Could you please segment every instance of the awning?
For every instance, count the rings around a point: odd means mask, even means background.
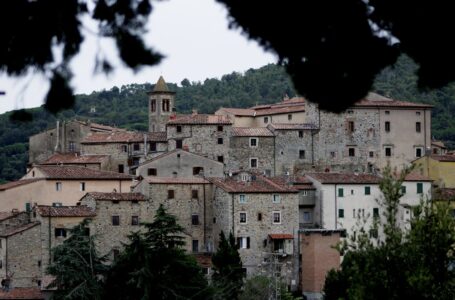
[[[269,237],[272,239],[292,239],[294,238],[292,234],[269,234]]]

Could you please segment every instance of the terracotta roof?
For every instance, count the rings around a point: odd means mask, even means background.
[[[318,128],[315,124],[305,123],[273,123],[268,125],[269,126],[273,129],[276,130],[311,130],[318,129]]]
[[[370,174],[366,174],[362,173],[358,174],[352,173],[307,173],[306,176],[313,178],[318,181],[324,184],[379,184],[381,178],[378,176]]]
[[[33,178],[31,179],[23,179],[7,183],[0,185],[0,191],[2,191],[17,187],[23,185],[24,185],[35,182],[43,179],[41,178]]]
[[[405,181],[432,181],[429,177],[422,175],[416,172],[412,172],[405,177]]]
[[[369,93],[366,97],[355,104],[354,107],[395,107],[418,108],[429,108],[433,107],[432,105],[403,101],[396,100],[384,97],[380,95],[373,93]]]
[[[444,143],[445,142],[439,141],[432,141],[431,144],[432,145],[445,149],[447,148]]]
[[[445,162],[455,162],[455,155],[431,155],[430,157],[435,160]]]
[[[256,110],[256,116],[261,116],[279,114],[283,114],[297,112],[304,112],[305,110],[305,105],[297,105],[293,106],[272,107],[271,108]]]
[[[216,161],[201,155],[191,152],[188,151],[184,149],[174,149],[174,150],[166,152],[163,153],[155,157],[145,161],[139,164],[136,168],[143,165],[149,164],[149,163],[163,158],[164,157],[174,154],[185,152],[185,153],[196,156],[203,160],[209,160],[214,163],[218,163],[218,164],[222,165],[223,163]]]
[[[123,129],[106,125],[95,123],[90,123],[91,130],[94,131],[104,131],[102,132],[111,131],[125,131],[127,130]]]
[[[80,155],[76,153],[71,153],[63,154],[57,153],[53,155],[48,159],[42,163],[40,163],[41,165],[54,164],[95,164],[100,163],[109,158],[109,155]]]
[[[26,300],[24,299],[30,300],[41,299],[45,299],[44,295],[38,287],[32,287],[30,288],[14,288],[7,291],[0,289],[0,299],[21,299]]]
[[[454,201],[455,199],[455,188],[438,188],[440,189],[436,189],[434,197],[437,200],[447,200]]]
[[[42,172],[46,179],[65,179],[69,180],[76,179],[94,179],[117,180],[130,180],[134,178],[133,176],[115,172],[96,170],[88,168],[75,166],[67,166],[39,165],[34,167]]]
[[[37,211],[41,216],[46,217],[92,217],[96,216],[96,212],[92,209],[88,207],[83,205],[75,206],[51,206],[39,205],[37,207]]]
[[[225,125],[229,125],[233,123],[227,116],[221,115],[196,114],[190,114],[188,115],[184,115],[178,116],[174,119],[170,119],[167,123],[169,125]]]
[[[269,234],[269,237],[272,239],[292,239],[294,238],[292,234]]]
[[[148,177],[144,179],[149,183],[152,184],[197,184],[210,183],[210,181],[197,177],[188,177],[182,178],[176,177],[178,178],[172,177]]]
[[[232,178],[210,178],[209,180],[214,184],[227,192],[232,193],[295,193],[298,191],[291,186],[277,183],[270,179],[260,175],[255,175],[256,179],[248,182],[236,180]]]
[[[147,141],[158,142],[166,142],[167,140],[166,132],[143,132],[121,131],[115,131],[117,132],[105,133],[94,133],[84,138],[81,143],[83,144],[102,143],[123,143],[144,142],[144,135],[146,135]]]
[[[0,231],[0,237],[6,237],[11,236],[16,234],[27,230],[36,226],[40,224],[40,222],[32,222],[24,225],[11,227],[4,228],[4,230]]]
[[[220,108],[221,111],[225,111],[236,116],[248,116],[253,117],[255,114],[255,110],[253,109],[235,108]]]
[[[262,137],[272,137],[274,136],[272,132],[268,129],[263,127],[259,127],[255,128],[251,127],[233,127],[232,130],[232,136],[242,137],[257,137],[261,136]]]
[[[271,180],[276,183],[282,185],[291,184],[294,189],[301,190],[314,190],[315,188],[313,185],[312,181],[307,178],[304,176],[287,176],[283,175],[283,176],[270,177],[269,180]]]
[[[95,200],[100,201],[145,201],[146,199],[144,195],[140,193],[109,193],[95,192],[91,192],[86,194],[94,198]]]

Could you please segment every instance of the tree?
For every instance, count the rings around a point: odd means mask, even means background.
[[[402,195],[399,189],[404,178],[404,172],[399,179],[392,177],[390,169],[386,169],[383,180],[380,185],[386,207],[384,229],[385,239],[377,244],[365,242],[349,248],[344,257],[340,270],[332,270],[327,275],[324,288],[325,299],[452,299],[455,294],[455,271],[454,267],[455,259],[453,255],[455,248],[455,220],[451,215],[447,205],[435,204],[425,200],[415,209],[409,231],[403,231],[396,224],[396,210],[399,199]]]
[[[260,275],[249,278],[245,283],[244,288],[241,293],[239,299],[242,300],[263,300],[276,299],[271,296],[275,292],[270,290],[272,278]],[[292,295],[287,289],[284,283],[280,288],[280,292],[281,298],[279,299],[286,300],[291,300],[300,299],[302,298],[297,298]]]
[[[235,242],[235,239],[231,231],[227,240],[224,233],[221,230],[219,246],[217,252],[212,256],[212,260],[214,271],[212,278],[213,284],[215,286],[215,290],[219,291],[218,297],[221,299],[237,299],[240,291],[242,287],[245,274],[242,268],[242,264],[240,256],[238,252],[238,247]]]
[[[144,223],[145,229],[144,233],[134,233],[129,237],[130,241],[114,263],[107,276],[105,289],[107,299],[190,299],[205,299],[209,296],[211,291],[200,268],[193,257],[189,255],[181,248],[184,244],[182,236],[183,228],[177,224],[175,216],[169,215],[161,204],[152,223]]]
[[[85,220],[70,230],[70,236],[60,245],[52,249],[53,260],[47,269],[47,273],[55,277],[50,286],[58,288],[53,295],[53,299],[83,300],[98,299],[102,299],[103,283],[102,279],[108,267],[105,265],[106,259],[98,254],[96,250],[93,238],[87,232],[88,220]]]

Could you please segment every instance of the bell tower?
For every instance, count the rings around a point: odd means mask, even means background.
[[[148,92],[149,98],[149,132],[166,132],[166,123],[175,110],[174,106],[175,96],[175,92],[171,92],[168,87],[162,76],[160,76],[152,91]]]

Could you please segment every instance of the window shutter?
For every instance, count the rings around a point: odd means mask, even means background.
[[[250,247],[250,237],[247,237],[247,247],[245,248],[249,249]]]

